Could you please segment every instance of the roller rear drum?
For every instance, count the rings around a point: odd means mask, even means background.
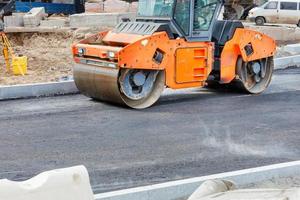
[[[237,62],[236,74],[238,75],[238,79],[236,82],[240,89],[247,93],[254,94],[259,94],[265,91],[266,89],[269,85],[271,81],[274,67],[274,62],[273,57],[265,58],[246,63],[246,62],[243,61],[241,57],[240,57]]]

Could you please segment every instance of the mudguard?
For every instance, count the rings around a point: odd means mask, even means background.
[[[241,56],[244,62],[248,62],[274,56],[276,49],[276,44],[274,40],[270,37],[264,34],[251,30],[237,28],[233,37],[233,38],[226,43],[223,49],[221,56],[221,66],[220,83],[229,83],[235,78],[236,74],[236,67],[237,61],[239,56]]]

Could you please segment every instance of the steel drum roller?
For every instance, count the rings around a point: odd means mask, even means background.
[[[146,108],[150,106],[156,102],[159,98],[165,86],[165,75],[164,71],[160,71],[138,70],[118,69],[94,66],[91,65],[79,64],[78,63],[74,65],[74,77],[75,83],[81,93],[96,100],[116,103],[123,104],[136,109],[141,109]],[[144,79],[139,79],[137,84],[136,77],[141,75],[142,73],[145,74]]]
[[[74,77],[75,83],[81,93],[87,96],[97,100],[107,101],[112,102],[119,103],[123,103],[119,90],[118,83],[118,76],[119,70],[115,69],[106,68],[89,65],[79,64],[75,64],[74,69]]]

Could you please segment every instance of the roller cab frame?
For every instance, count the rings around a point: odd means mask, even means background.
[[[135,21],[120,22],[113,30],[102,32],[87,38],[73,45],[74,67],[74,77],[76,85],[83,94],[98,100],[124,104],[132,108],[141,109],[149,107],[157,101],[165,87],[176,89],[208,86],[217,84],[233,84],[247,93],[257,94],[263,92],[268,86],[271,80],[273,69],[273,58],[276,48],[275,40],[259,32],[245,29],[240,21],[226,21],[217,19],[224,2],[218,0],[140,0],[138,16]]]

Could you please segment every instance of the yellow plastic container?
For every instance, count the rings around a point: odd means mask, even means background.
[[[21,57],[16,57],[12,58],[12,64],[13,74],[16,75],[23,75],[27,74],[27,57],[25,56],[19,56]]]

